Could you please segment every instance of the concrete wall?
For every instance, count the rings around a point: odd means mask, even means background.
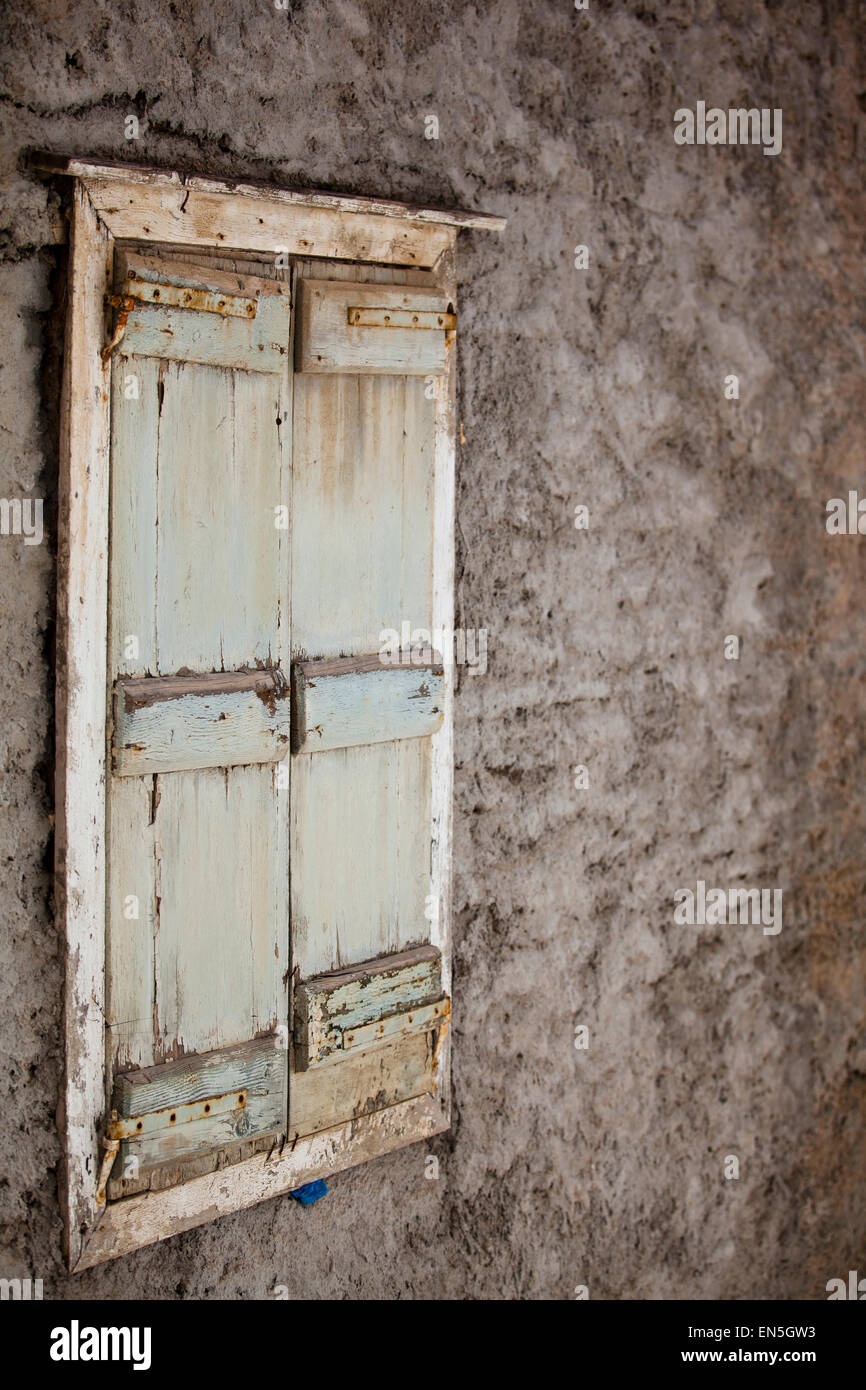
[[[866,1230],[863,834],[866,539],[826,534],[825,501],[866,484],[863,271],[866,13],[855,1],[595,0],[581,13],[566,0],[466,4],[461,0],[292,0],[287,13],[262,0],[202,4],[144,0],[14,0],[3,44],[1,495],[45,497],[46,543],[0,537],[2,813],[0,1274],[44,1277],[46,1296],[264,1297],[279,1282],[295,1297],[569,1298],[580,1283],[596,1298],[825,1297],[825,1281],[863,1263]],[[52,920],[52,660],[59,306],[63,260],[56,200],[21,164],[33,148],[501,211],[511,219],[506,235],[461,234],[461,420],[458,511],[459,619],[489,632],[488,673],[463,676],[457,706],[455,1128],[428,1147],[440,1160],[439,1180],[424,1180],[424,1145],[339,1176],[314,1210],[274,1201],[71,1279],[62,1273],[56,1180],[62,953]],[[697,103],[784,109],[783,152],[674,145],[673,111]],[[672,895],[701,878],[709,885],[783,889],[783,929],[676,926]],[[740,635],[740,661],[724,660],[725,635]],[[575,243],[590,246],[590,270],[573,268]],[[726,374],[740,376],[740,401],[724,399]],[[424,139],[425,114],[439,115],[440,140]],[[574,1050],[575,1024],[589,1026],[589,1051]],[[573,527],[576,504],[590,507],[589,531]],[[124,140],[126,115],[139,115],[140,139]],[[587,765],[589,789],[573,789],[574,765]],[[724,1180],[727,1154],[739,1156],[740,1179]]]

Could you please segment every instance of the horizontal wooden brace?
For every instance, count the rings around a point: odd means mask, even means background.
[[[248,1096],[247,1090],[233,1091],[229,1095],[213,1096],[189,1104],[173,1105],[135,1117],[113,1120],[106,1129],[107,1137],[113,1140],[138,1138],[199,1120],[246,1108]]]
[[[438,653],[430,664],[406,666],[385,665],[377,654],[356,657],[296,662],[292,666],[292,750],[298,754],[432,735],[441,727],[444,708],[444,667]]]
[[[120,1146],[117,1172],[123,1173],[126,1160],[134,1157],[139,1171],[261,1135],[286,1129],[287,1052],[280,1034],[271,1035],[116,1076],[113,1101],[118,1123],[126,1132],[131,1124],[141,1118],[143,1129],[125,1137]],[[165,1116],[186,1114],[185,1123],[153,1123],[153,1116]],[[212,1110],[195,1116],[191,1110],[211,1102]],[[214,1097],[225,1097],[225,1105],[214,1106]]]
[[[304,1070],[328,1061],[338,1064],[345,1049],[345,1039],[352,1038],[349,1048],[371,1046],[378,1042],[391,1040],[402,1031],[425,1031],[437,1025],[441,1018],[420,1022],[418,1027],[389,1024],[385,1033],[365,1032],[395,1015],[417,1011],[428,1005],[443,1005],[440,953],[436,947],[428,944],[363,962],[302,981],[296,986],[294,998],[295,1068]]]
[[[290,744],[290,701],[288,685],[281,670],[269,669],[185,676],[119,678],[114,691],[113,767],[116,776],[136,776],[193,769],[279,761],[288,753]]]
[[[451,302],[439,289],[305,279],[298,281],[295,339],[295,367],[298,372],[439,376],[446,371],[448,349],[456,321]],[[422,319],[443,320],[422,325],[439,331],[416,332]]]
[[[282,375],[288,361],[291,317],[291,298],[288,284],[260,277],[242,276],[169,259],[157,259],[123,247],[116,255],[116,293],[108,300],[119,310],[113,335],[103,351],[104,361],[119,344],[121,356],[156,357],[167,360]]]

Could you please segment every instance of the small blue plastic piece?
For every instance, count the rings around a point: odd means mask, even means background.
[[[328,1193],[328,1189],[324,1180],[316,1180],[291,1191],[289,1195],[305,1206],[310,1206]]]

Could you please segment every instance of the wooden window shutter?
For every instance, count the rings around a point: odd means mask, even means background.
[[[287,796],[275,774],[290,747],[288,532],[274,523],[287,504],[291,401],[289,286],[270,280],[118,254],[116,341],[111,356],[111,464],[108,667],[111,686],[111,756],[107,798],[108,882],[106,1026],[118,1155],[111,1192],[122,1196],[150,1186],[156,1169],[161,1186],[213,1167],[216,1152],[245,1153],[286,1128],[288,923]]]
[[[56,859],[58,920],[66,943],[65,1074],[62,1109],[64,1237],[70,1269],[81,1270],[445,1130],[449,1126],[450,858],[452,761],[456,281],[453,255],[460,226],[502,230],[499,217],[45,156],[38,167],[73,183],[59,503]]]
[[[294,661],[292,677],[293,724],[291,846],[292,946],[295,987],[289,1134],[295,1138],[435,1090],[435,1053],[447,1026],[450,1009],[435,932],[431,875],[433,827],[433,737],[443,724],[445,705],[443,654],[433,643],[434,488],[437,406],[456,325],[453,302],[422,273],[330,266],[327,280],[313,263],[298,267],[295,348],[292,514],[292,612]],[[388,649],[388,633],[422,634],[414,648]]]
[[[376,282],[362,266],[332,267],[327,281],[297,270],[298,310],[293,355],[287,284],[128,254],[120,257],[113,361],[109,667],[112,674],[107,1023],[117,1157],[109,1196],[175,1183],[288,1132],[293,1140],[434,1091],[437,1057],[451,1016],[439,948],[434,942],[432,741],[445,715],[445,659],[433,642],[435,404],[455,334],[454,304],[418,272]],[[409,631],[423,640],[395,649],[387,635]],[[296,988],[288,999],[289,951]]]

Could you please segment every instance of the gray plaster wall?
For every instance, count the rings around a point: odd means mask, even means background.
[[[279,1283],[295,1298],[568,1298],[583,1284],[592,1298],[825,1297],[826,1280],[866,1266],[863,785],[866,772],[866,538],[827,535],[825,502],[866,485],[863,285],[866,13],[856,0],[592,0],[584,13],[567,1],[295,0],[214,0],[11,0],[3,27],[1,495],[45,498],[45,543],[0,537],[2,816],[0,1274],[43,1277],[46,1297],[264,1298]],[[459,621],[489,631],[487,674],[462,674],[456,712],[455,1120],[452,1133],[335,1177],[328,1198],[309,1211],[278,1199],[73,1278],[63,1273],[57,1188],[62,954],[52,917],[53,633],[60,324],[65,253],[59,201],[24,165],[34,148],[503,212],[508,232],[460,234]],[[696,103],[783,108],[783,152],[674,145],[673,112]],[[701,878],[709,885],[783,889],[783,928],[676,926],[672,897]],[[739,661],[724,659],[725,636],[741,637]],[[590,247],[589,270],[574,269],[575,244]],[[589,530],[574,529],[575,505],[589,506]],[[426,1153],[439,1157],[439,1180],[424,1179]],[[439,116],[439,140],[424,139],[426,114]],[[740,400],[723,395],[728,373],[740,376]],[[575,1025],[589,1027],[589,1050],[574,1049]],[[124,139],[126,115],[139,116],[140,139]],[[724,1179],[726,1155],[739,1157],[739,1179]],[[575,765],[586,765],[590,787],[574,789]]]

